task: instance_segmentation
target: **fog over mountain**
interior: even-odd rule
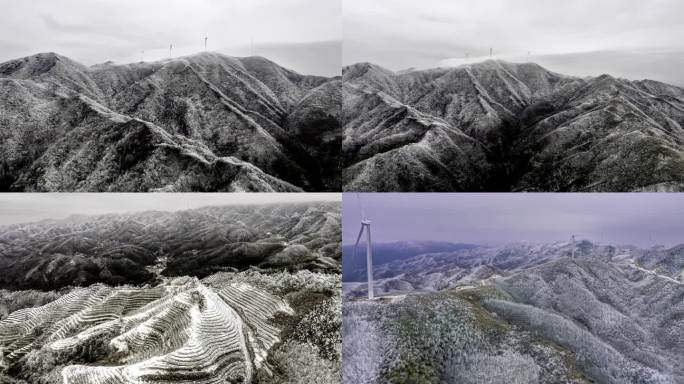
[[[339,202],[341,198],[340,194],[328,193],[309,193],[303,194],[281,193],[258,194],[248,193],[219,194],[191,193],[176,194],[172,193],[158,194],[120,193],[101,194],[81,193],[59,194],[33,194],[11,193],[9,194],[0,194],[0,210],[3,214],[0,218],[0,226],[12,224],[22,224],[50,219],[54,220],[65,219],[71,216],[90,216],[110,214],[128,214],[143,211],[156,211],[173,212],[209,206],[242,205],[251,205],[283,203]]]
[[[395,71],[411,68],[422,69],[478,62],[488,58],[492,47],[493,58],[510,61],[533,61],[553,71],[576,76],[598,76],[605,73],[634,80],[652,79],[684,87],[684,78],[680,69],[684,64],[684,47],[679,37],[684,31],[679,19],[684,10],[681,1],[665,0],[649,3],[633,0],[608,0],[597,4],[589,0],[576,0],[560,3],[551,3],[541,0],[525,0],[514,2],[498,0],[488,0],[475,3],[465,0],[448,1],[428,0],[421,2],[406,0],[382,0],[371,2],[359,0],[346,0],[344,4],[344,65],[350,65],[359,62],[371,62]],[[413,28],[406,28],[408,22]]]

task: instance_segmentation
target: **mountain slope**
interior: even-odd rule
[[[382,383],[416,382],[515,383],[681,383],[684,377],[681,357],[684,351],[680,336],[684,330],[684,283],[666,275],[682,246],[644,250],[628,246],[602,246],[580,241],[572,259],[569,243],[539,244],[520,243],[497,247],[481,247],[451,252],[419,255],[382,264],[376,270],[376,301],[366,301],[364,283],[345,283],[343,313],[344,330],[343,353],[355,370],[345,370],[345,382]],[[366,344],[369,350],[364,354],[355,351]]]
[[[516,64],[499,61],[485,62],[458,67],[396,73],[369,63],[354,64],[343,69],[344,91],[344,189],[374,191],[452,190],[596,191],[676,190],[684,189],[684,89],[653,81],[631,81],[604,76],[593,78],[576,78],[553,73],[533,63]]]
[[[182,211],[152,211],[91,216],[79,215],[0,227],[0,267],[4,272],[0,278],[0,376],[0,383],[82,384],[183,383],[340,383],[340,366],[340,204],[335,202],[214,206]]]
[[[203,277],[219,271],[240,271],[249,269],[298,271],[304,269],[319,272],[340,273],[340,224],[339,205],[332,203],[304,204],[249,206],[224,206],[176,212],[146,212],[130,214],[76,217],[55,221],[51,220],[35,223],[19,224],[0,228],[0,268],[6,272],[0,279],[0,287],[8,289],[57,289],[72,285],[87,286],[97,282],[110,284],[135,283],[156,283],[160,277],[181,276],[194,276]],[[163,257],[163,266],[158,276],[148,269],[158,264]]]
[[[268,275],[257,273],[218,273],[201,280],[188,277],[169,279],[156,286],[109,286],[98,284],[72,290],[48,304],[17,310],[0,321],[0,343],[3,353],[0,357],[0,378],[3,382],[58,383],[114,383],[121,384],[147,382],[172,383],[209,383],[226,382],[249,383],[273,383],[311,380],[313,374],[329,382],[339,382],[339,351],[326,347],[339,339],[339,299],[336,292],[340,281],[332,275],[307,272],[292,274],[285,272]],[[303,333],[315,325],[328,325],[317,333]]]
[[[0,64],[0,144],[3,154],[0,166],[0,186],[6,190],[146,191],[151,189],[178,190],[264,191],[339,190],[339,150],[334,146],[341,138],[339,119],[341,107],[339,80],[297,74],[261,57],[235,58],[209,53],[155,62],[123,65],[104,64],[86,67],[59,55],[49,52]],[[120,142],[130,129],[159,131],[131,142]],[[168,151],[167,146],[178,146],[179,141],[184,143],[182,150]],[[124,153],[112,153],[111,146],[125,147]],[[53,180],[52,172],[64,175],[62,180]],[[129,124],[149,128],[129,128]]]

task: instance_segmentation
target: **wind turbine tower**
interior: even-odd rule
[[[170,53],[170,57],[174,56],[172,54],[172,52],[173,46],[174,45],[170,44],[169,49]]]
[[[374,297],[373,272],[372,253],[371,230],[371,221],[366,219],[362,208],[362,214],[361,227],[354,247],[353,258],[355,260],[356,250],[365,229],[366,233],[366,259],[367,269],[368,291],[368,299],[373,301]],[[359,200],[360,203],[360,197]]]
[[[207,50],[207,43],[208,37],[205,35],[204,39],[205,51]]]
[[[493,52],[493,48],[490,48],[490,58],[492,58]]]
[[[574,260],[575,256],[575,237],[576,236],[572,235],[571,256]]]

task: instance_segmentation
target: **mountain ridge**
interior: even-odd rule
[[[206,52],[179,58],[119,65],[101,64],[88,67],[54,53],[40,54],[10,61],[0,64],[0,141],[4,154],[0,162],[0,186],[4,190],[58,190],[107,191],[186,190],[267,191],[337,190],[340,131],[338,119],[342,101],[338,98],[341,79],[301,75],[262,57],[235,58],[215,53]],[[152,126],[188,144],[186,150],[169,152],[158,142],[146,146],[146,141],[117,136],[114,132],[128,129],[131,121]],[[240,170],[247,179],[260,180],[253,184],[242,182],[214,166],[206,168],[198,158],[233,158],[254,167],[240,166]],[[68,180],[43,180],[53,169],[62,174],[70,174]],[[109,147],[128,147],[136,153],[112,153]],[[93,139],[87,143],[81,141],[84,129]],[[56,145],[67,146],[58,150],[61,155],[47,152]],[[100,172],[114,175],[121,181],[114,180]]]
[[[683,246],[655,247],[647,250],[629,246],[597,245],[578,240],[573,258],[570,241],[549,244],[515,243],[499,247],[422,255],[382,264],[375,270],[375,300],[366,300],[365,283],[344,282],[343,329],[343,357],[355,368],[346,370],[345,382],[384,382],[409,377],[418,382],[559,383],[630,383],[675,384],[684,379],[684,367],[680,359],[684,346],[678,336],[684,328],[684,282],[665,275],[673,272],[665,266],[680,267]],[[353,348],[369,344],[368,354],[361,355]]]
[[[684,89],[650,80],[630,81],[606,75],[582,78],[558,74],[533,63],[509,63],[501,61],[486,61],[452,68],[439,68],[396,73],[371,63],[354,64],[343,68],[344,92],[344,190],[370,191],[582,191],[681,190],[684,186]],[[421,127],[415,124],[416,119],[428,122]]]

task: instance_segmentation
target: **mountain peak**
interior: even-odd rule
[[[64,56],[51,52],[46,52],[8,61],[0,64],[0,76],[7,77],[11,76],[23,78],[28,77],[37,76],[50,71],[60,64],[67,67],[83,67],[82,65]]]

